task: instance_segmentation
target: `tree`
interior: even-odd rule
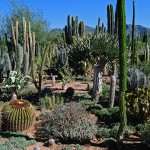
[[[123,132],[125,129],[127,124],[126,109],[125,95],[127,84],[127,62],[126,45],[126,22],[125,5],[125,0],[119,0],[117,1],[118,5],[118,19],[119,25],[118,23],[119,44],[119,62],[120,66],[119,81],[120,94],[119,92],[120,100],[120,124],[118,134],[118,138],[117,136],[118,143],[123,137]]]
[[[43,16],[43,15],[41,11],[38,11],[36,12],[29,7],[22,2],[24,1],[10,1],[10,11],[8,15],[6,15],[6,19],[4,23],[4,28],[7,29],[8,35],[9,33],[11,37],[11,22],[15,22],[18,21],[19,23],[19,43],[20,43],[24,40],[22,39],[23,35],[23,28],[22,24],[23,20],[22,18],[24,17],[26,21],[31,23],[31,30],[36,33],[36,41],[39,41],[37,42],[42,43],[48,39],[49,39],[49,23]],[[27,27],[27,32],[28,30],[28,25]]]

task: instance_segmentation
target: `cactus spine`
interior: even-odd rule
[[[10,101],[4,108],[3,113],[3,119],[4,127],[6,127],[6,130],[9,131],[22,131],[28,129],[32,124],[34,120],[35,112],[33,107],[28,101],[24,100],[12,100],[14,101]]]
[[[119,92],[120,98],[120,124],[118,132],[118,134],[117,138],[118,142],[122,139],[124,129],[125,129],[127,124],[126,109],[125,95],[127,84],[127,62],[126,45],[126,21],[125,4],[125,0],[118,0],[118,19],[119,23],[118,25],[119,31],[118,29],[119,37],[119,57],[120,71],[119,82],[120,94]]]

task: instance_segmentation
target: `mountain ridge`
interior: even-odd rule
[[[150,28],[142,26],[143,25],[135,25],[135,36],[139,36],[137,35],[142,34],[143,36],[144,32],[146,32],[150,33]],[[127,36],[129,33],[130,37],[132,34],[132,25],[131,24],[127,24],[126,27]],[[85,28],[85,32],[88,33],[96,31],[95,30],[95,28],[91,27],[86,25]],[[51,30],[51,32],[62,33],[64,32],[64,30],[60,28],[55,28]]]

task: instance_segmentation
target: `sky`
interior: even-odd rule
[[[118,0],[23,0],[24,3],[30,7],[35,11],[40,10],[43,12],[43,16],[50,22],[50,27],[53,28],[62,28],[66,25],[67,21],[67,15],[75,16],[79,16],[79,21],[83,20],[86,26],[87,25],[93,27],[95,27],[97,23],[98,17],[100,17],[102,22],[107,26],[107,5],[109,4],[113,4],[115,10],[116,2]],[[136,13],[135,24],[140,25],[142,25],[150,28],[150,0],[135,0]],[[126,0],[126,20],[127,24],[131,24],[132,22],[132,0]],[[1,0],[0,5],[0,14],[4,14],[9,13],[9,9],[10,5],[8,0]]]

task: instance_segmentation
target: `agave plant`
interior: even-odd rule
[[[17,96],[16,95],[17,91],[26,86],[31,82],[32,78],[29,76],[24,76],[19,73],[16,71],[11,71],[8,78],[3,80],[3,84],[6,86],[4,87],[10,89],[12,98],[13,99],[15,98],[16,100]]]

